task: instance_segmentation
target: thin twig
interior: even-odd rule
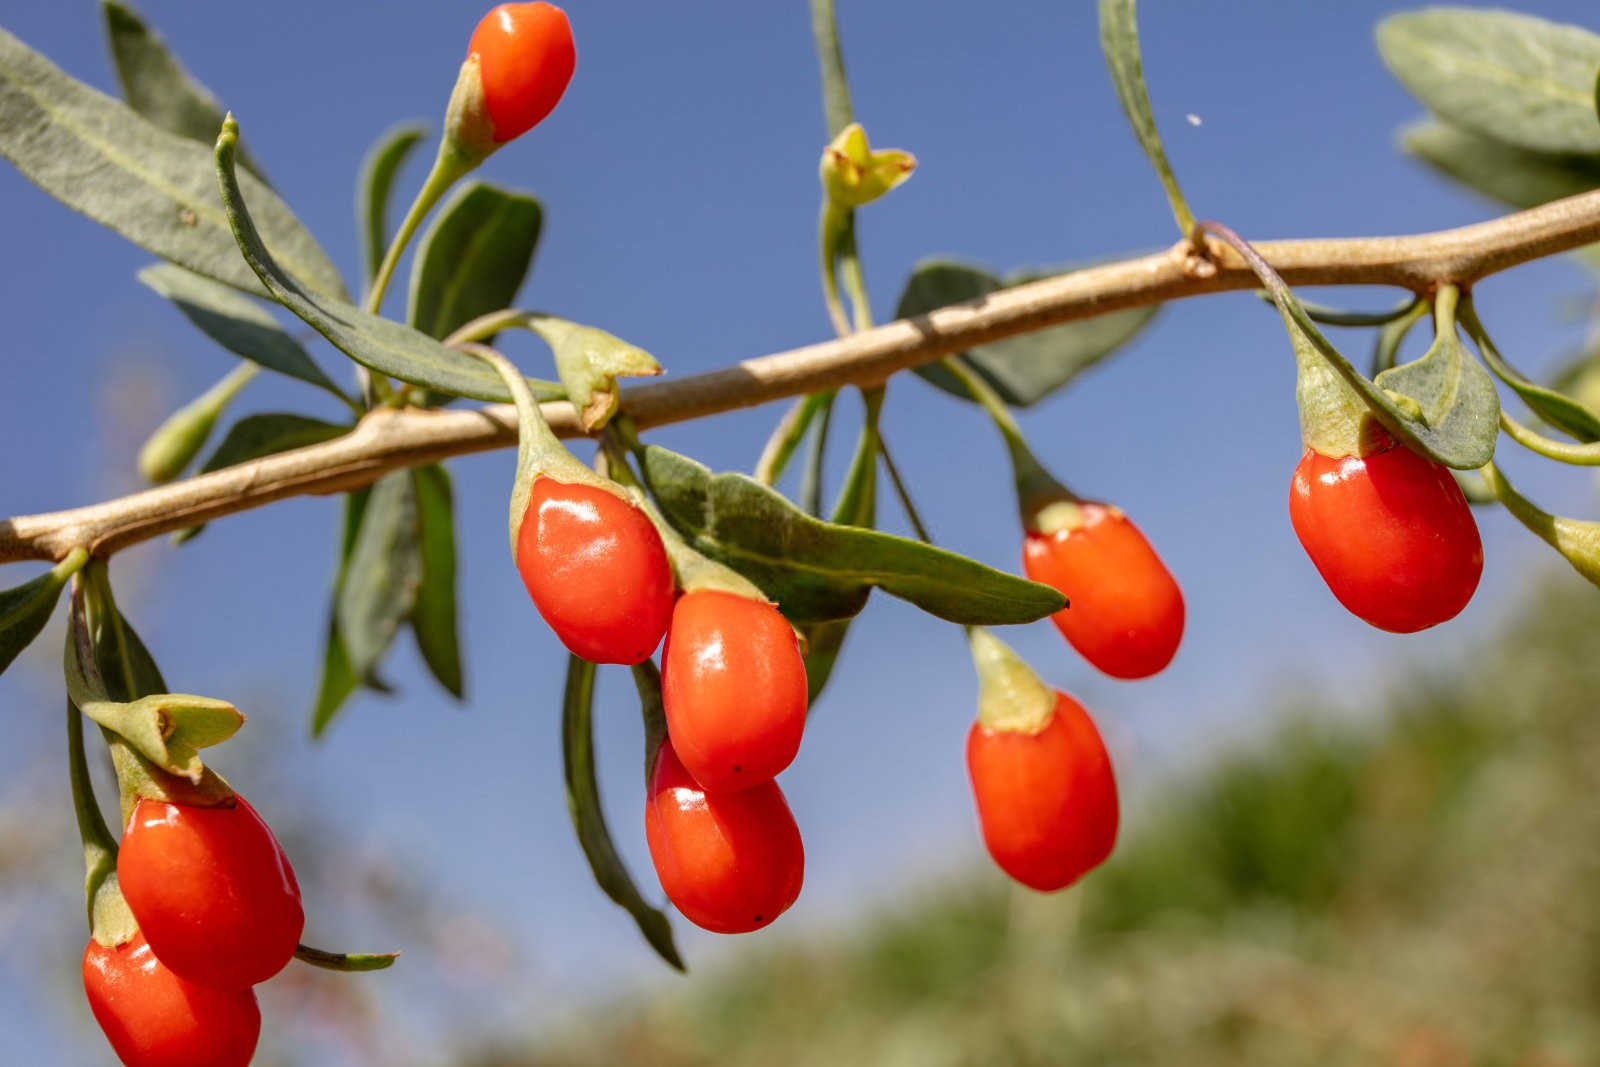
[[[1260,285],[1252,271],[1222,243],[1208,240],[1209,259],[1199,260],[1186,240],[1163,252],[1086,269],[993,293],[984,298],[827,342],[748,360],[715,371],[623,389],[621,408],[641,429],[693,419],[823,389],[881,383],[894,373],[979,344],[1121,309]],[[0,520],[0,562],[29,559],[58,560],[80,544],[101,557],[155,536],[295,495],[337,493],[370,484],[389,470],[431,463],[456,455],[510,446],[516,441],[514,414],[509,404],[471,410],[378,410],[366,415],[352,433],[333,441],[268,457],[99,504],[67,511]],[[1255,247],[1293,285],[1394,285],[1422,293],[1440,284],[1466,285],[1511,266],[1600,241],[1600,190],[1467,227],[1417,236],[1264,242]],[[543,404],[545,418],[560,436],[579,434],[570,403]]]

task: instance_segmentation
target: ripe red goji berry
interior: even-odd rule
[[[252,989],[222,990],[195,984],[176,975],[158,959],[141,933],[121,945],[110,948],[90,939],[82,963],[83,982],[91,1011],[122,1063],[130,1067],[175,1067],[204,1064],[208,1067],[244,1067],[250,1062],[258,1040],[262,1018]]]
[[[491,10],[478,24],[469,42],[469,54],[478,57],[484,104],[493,128],[493,141],[500,145],[521,135],[543,120],[559,102],[575,70],[575,49],[569,22],[561,8],[542,2],[501,4]]]
[[[1483,562],[1481,539],[1461,488],[1446,468],[1384,435],[1376,452],[1333,458],[1308,448],[1295,469],[1289,499],[1291,521],[1301,543],[1333,594],[1348,610],[1375,627],[1397,633],[1414,633],[1453,618],[1468,604],[1480,579]]]
[[[800,833],[779,787],[773,780],[734,793],[707,794],[682,766],[670,742],[664,742],[658,752],[645,812],[646,835],[652,860],[665,893],[682,914],[699,926],[717,933],[744,933],[770,924],[796,900],[803,882],[804,852]]]
[[[687,591],[675,604],[663,651],[662,668],[664,710],[673,749],[694,780],[708,792],[734,791],[769,781],[788,766],[798,752],[806,718],[808,692],[805,665],[794,630],[773,604],[717,589]]]
[[[305,922],[299,888],[289,861],[270,829],[243,797],[235,795],[233,806],[199,807],[143,798],[134,806],[117,859],[118,880],[127,904],[152,950],[165,966],[189,982],[225,990],[245,989],[277,974],[292,958]]]
[[[1180,587],[1142,534],[1120,509],[1102,503],[1085,501],[1074,505],[1080,520],[1049,532],[1027,531],[1022,560],[1029,579],[1052,586],[1069,598],[1070,606],[1052,616],[1053,622],[1072,646],[1100,671],[1122,680],[1149,677],[1169,665],[1181,641],[1186,614]]]
[[[535,478],[517,538],[516,565],[540,614],[572,653],[593,662],[635,665],[652,655],[665,633],[673,608],[675,582],[662,540],[645,513],[613,493],[594,486],[560,482],[546,475]]]
[[[1065,693],[1057,693],[1053,712],[1038,732],[991,728],[975,721],[967,738],[967,760],[985,843],[994,861],[1016,881],[1045,892],[1066,888],[1107,858],[1114,847],[1119,821],[1118,799],[1112,765],[1098,731],[1084,708]]]

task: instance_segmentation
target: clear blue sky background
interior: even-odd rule
[[[152,542],[116,560],[121,595],[176,688],[235,698],[251,717],[249,753],[215,761],[270,819],[314,821],[429,885],[442,911],[477,916],[515,946],[514,961],[475,1010],[494,1022],[581,1005],[614,981],[683,982],[656,965],[628,922],[592,885],[566,820],[557,743],[562,651],[531,608],[507,556],[503,512],[513,461],[504,453],[455,461],[469,704],[455,708],[427,679],[407,638],[388,661],[400,698],[361,697],[320,745],[305,740],[339,511],[333,500],[301,499],[219,522],[186,548]],[[1449,659],[1496,620],[1546,552],[1500,512],[1483,516],[1487,566],[1479,597],[1459,620],[1416,638],[1381,636],[1341,611],[1302,554],[1286,519],[1286,484],[1299,454],[1291,355],[1276,316],[1245,294],[1175,304],[1121,357],[1024,417],[1038,452],[1081,492],[1113,499],[1137,519],[1182,582],[1190,609],[1185,648],[1163,676],[1130,686],[1097,678],[1045,623],[1007,633],[1051,682],[1076,692],[1099,714],[1137,823],[1149,785],[1227,743],[1257,737],[1284,692],[1335,693],[1357,714],[1404,660]],[[599,325],[648,348],[677,376],[818,340],[828,333],[815,270],[816,160],[825,137],[805,2],[572,3],[578,75],[551,120],[489,161],[481,177],[536,192],[547,206],[546,232],[522,303]],[[914,150],[922,166],[907,186],[863,213],[860,236],[877,315],[887,319],[910,265],[928,254],[957,254],[1001,270],[1161,248],[1176,238],[1159,190],[1120,115],[1099,55],[1091,3],[840,2],[857,113],[876,143]],[[1187,5],[1153,0],[1142,11],[1147,77],[1174,163],[1196,208],[1254,238],[1406,233],[1465,223],[1495,210],[1436,181],[1393,148],[1393,130],[1420,110],[1381,66],[1370,36],[1387,3]],[[0,512],[66,508],[137,487],[131,456],[145,433],[232,364],[132,275],[149,258],[0,167],[4,397],[0,401]],[[690,962],[709,972],[722,954],[838,925],[975,865],[981,854],[961,753],[975,692],[959,630],[877,597],[856,629],[784,786],[807,838],[806,892],[771,930],[733,943],[675,923]],[[208,3],[144,0],[144,13],[230,109],[276,185],[352,280],[358,275],[352,177],[369,141],[394,120],[439,117],[480,3]],[[952,548],[1015,568],[1019,545],[1001,446],[982,416],[908,376],[891,385],[885,428],[937,536]],[[51,905],[71,909],[81,873],[68,817],[54,632],[0,682],[6,730],[0,772],[22,783],[0,797],[59,833],[42,876],[62,889]],[[83,942],[78,927],[32,959],[10,920],[0,924],[0,1061],[95,1062],[81,1000],[65,996]],[[1567,309],[1587,288],[1575,267],[1555,260],[1483,284],[1479,306],[1504,351],[1538,372],[1582,339]],[[643,886],[656,895],[640,831],[639,741],[630,685],[621,671],[603,673],[599,736],[609,819]],[[78,78],[115,92],[95,4],[0,0],[0,22]],[[662,430],[655,439],[722,467],[749,468],[779,407]],[[424,1002],[442,976],[395,979],[388,1017],[414,1053],[477,1021]],[[316,391],[263,375],[235,409],[336,413]],[[1548,477],[1508,446],[1510,471],[1567,512],[1590,508],[1584,475]],[[1552,18],[1594,21],[1583,0],[1525,4]],[[841,404],[835,486],[858,405]],[[1371,291],[1334,296],[1345,304],[1387,305],[1393,294]],[[413,930],[380,927],[360,933],[403,947]],[[311,899],[312,935],[340,942]],[[548,356],[530,346],[512,351],[533,374]],[[344,357],[320,345],[324,367],[346,376]],[[1367,334],[1341,333],[1352,353],[1365,356]],[[886,524],[905,529],[888,497]]]

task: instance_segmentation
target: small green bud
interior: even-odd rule
[[[255,375],[259,368],[255,363],[246,362],[241,364],[210,389],[169,416],[144,444],[137,458],[138,469],[148,481],[159,484],[173,480],[187,467],[205,444],[217,420],[234,397]]]
[[[915,168],[916,160],[912,153],[897,149],[871,150],[864,130],[859,123],[851,123],[823,151],[820,166],[820,175],[826,198],[837,207],[852,209],[876,200],[906,180]]]

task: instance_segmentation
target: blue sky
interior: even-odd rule
[[[563,653],[533,611],[509,561],[503,523],[512,459],[506,452],[455,461],[469,702],[458,709],[429,682],[406,638],[388,661],[399,699],[360,698],[320,745],[305,739],[339,510],[331,500],[303,499],[223,520],[181,550],[155,541],[116,560],[120,594],[176,688],[234,698],[251,717],[248,758],[215,760],[268,818],[311,820],[416,874],[449,912],[475,916],[518,948],[495,1019],[579,1004],[614,981],[683,982],[656,965],[628,922],[592,885],[567,823],[556,740]],[[1132,685],[1097,678],[1046,623],[1005,633],[1052,683],[1074,691],[1100,718],[1137,823],[1150,785],[1226,743],[1249,743],[1285,693],[1334,694],[1357,716],[1407,661],[1448,661],[1497,620],[1547,552],[1502,513],[1483,514],[1486,574],[1477,599],[1455,623],[1406,639],[1372,632],[1337,606],[1298,547],[1286,516],[1287,481],[1299,455],[1291,355],[1276,316],[1246,294],[1174,304],[1120,358],[1023,416],[1035,450],[1080,492],[1116,501],[1142,526],[1184,586],[1189,612],[1185,645],[1164,675]],[[825,136],[805,3],[574,3],[577,77],[553,117],[485,165],[482,178],[536,192],[546,204],[546,229],[522,303],[606,328],[653,351],[675,376],[818,340],[829,333],[815,269],[816,160]],[[1091,5],[840,2],[857,114],[876,144],[915,151],[919,173],[861,216],[860,238],[877,314],[887,319],[910,265],[929,254],[956,254],[1002,271],[1162,248],[1176,237],[1159,189],[1120,117],[1099,53]],[[1254,238],[1404,233],[1467,223],[1496,210],[1435,180],[1394,150],[1394,130],[1420,111],[1380,64],[1370,33],[1388,4],[1152,3],[1141,12],[1147,77],[1174,164],[1196,209]],[[68,507],[137,488],[131,457],[143,435],[232,364],[132,275],[149,258],[0,167],[2,358],[11,382],[0,407],[0,512],[14,514]],[[961,754],[976,695],[959,630],[878,596],[854,631],[784,787],[807,839],[807,886],[795,909],[767,932],[730,942],[675,923],[691,964],[839,924],[976,865],[982,854]],[[437,121],[480,6],[455,2],[216,4],[145,0],[143,12],[230,109],[274,183],[352,280],[358,275],[352,177],[370,140],[398,119]],[[983,416],[908,376],[891,384],[884,428],[935,534],[950,547],[1014,570],[1020,551],[1002,448]],[[11,744],[0,748],[0,773],[25,784],[0,795],[61,829],[46,872],[69,908],[81,873],[68,825],[53,633],[0,681]],[[1583,339],[1567,308],[1587,293],[1584,275],[1558,259],[1483,284],[1479,308],[1503,351],[1530,371],[1546,369]],[[39,963],[10,950],[0,927],[0,1040],[52,1062],[78,1062],[82,1002],[60,996],[83,943],[76,928]],[[602,672],[599,741],[609,820],[642,885],[656,895],[640,831],[637,719],[624,673]],[[79,78],[114,92],[96,6],[0,0],[0,23]],[[653,438],[721,468],[750,468],[780,406],[660,430]],[[1560,511],[1593,511],[1587,476],[1545,472],[1507,446],[1509,472]],[[425,974],[397,982],[389,1008],[416,1049],[475,1019],[405,1010],[431,987]],[[263,375],[234,409],[337,413],[315,390]],[[843,401],[831,482],[836,486],[859,405]],[[1582,0],[1524,5],[1567,22],[1594,18]],[[1375,290],[1320,296],[1350,305],[1388,305],[1393,294]],[[536,375],[549,357],[529,344],[509,351]],[[320,345],[323,367],[348,376],[348,361]],[[1339,332],[1352,355],[1365,355],[1367,335]],[[403,947],[411,930],[364,931]],[[889,529],[905,527],[888,497],[881,508]]]

